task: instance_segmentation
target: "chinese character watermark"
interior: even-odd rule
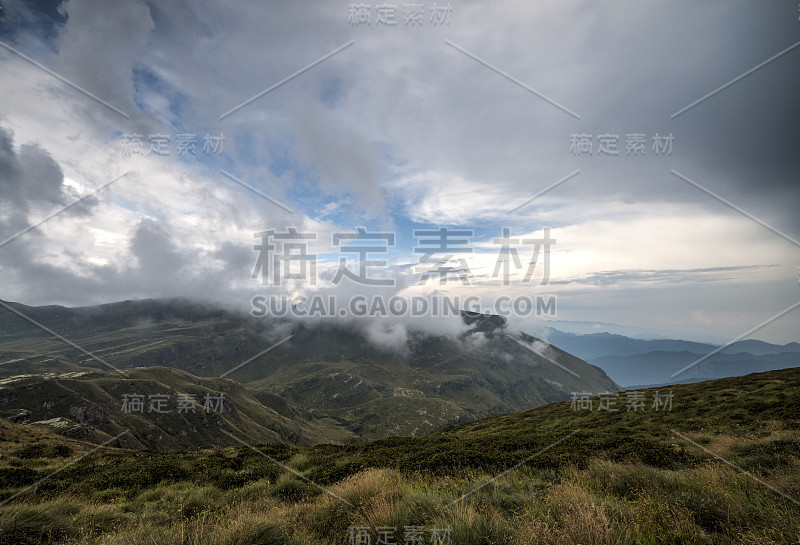
[[[532,238],[528,239],[510,238],[510,228],[502,227],[502,238],[493,239],[493,243],[500,246],[492,277],[496,277],[502,274],[504,285],[510,285],[510,270],[512,263],[515,269],[521,269],[523,265],[516,246],[533,246],[530,259],[528,262],[522,282],[530,282],[538,262],[540,253],[543,253],[543,276],[541,284],[545,285],[549,283],[550,275],[550,246],[557,243],[555,239],[550,238],[550,228],[543,229],[543,238]]]
[[[584,133],[572,133],[570,137],[570,153],[575,156],[620,156],[620,135],[607,133],[600,134],[596,136],[597,147],[594,146],[595,142],[593,135]],[[642,133],[629,133],[624,135],[624,155],[629,156],[646,156],[648,149],[647,135]],[[649,152],[653,155],[660,156],[670,156],[672,153],[674,138],[673,134],[663,135],[657,133],[650,138]]]
[[[405,525],[400,533],[397,526],[377,526],[373,528],[361,525],[353,526],[348,527],[347,534],[347,545],[390,545],[422,545],[426,544],[425,533],[429,535],[428,543],[432,545],[452,545],[451,537],[452,531],[451,527],[443,527],[433,526],[428,532],[423,525]],[[373,543],[373,532],[376,537]]]
[[[150,394],[146,396],[142,394],[122,394],[122,412],[128,414],[136,413],[143,414],[147,413],[166,414],[171,414],[174,408],[178,414],[185,414],[189,412],[195,413],[198,405],[197,394],[183,393],[177,393],[175,406],[170,406],[172,394]],[[219,413],[230,412],[229,399],[225,394],[212,395],[211,393],[206,393],[203,398],[203,404],[202,411],[206,413],[214,412]]]
[[[363,3],[352,3],[348,5],[347,23],[352,26],[386,26],[397,27],[401,19],[403,25],[408,27],[425,26],[426,23],[434,27],[450,25],[450,17],[453,9],[450,3],[443,5],[434,2],[427,11],[424,3],[407,3],[402,5],[383,3],[374,5],[374,18],[371,5]]]
[[[595,394],[587,392],[571,392],[571,410],[576,411],[618,412],[623,409],[616,407],[620,397],[619,393],[604,392]],[[630,391],[625,393],[625,402],[624,411],[644,411],[648,406],[645,391]],[[656,411],[671,411],[673,407],[673,394],[671,390],[667,393],[654,392],[649,408]],[[595,397],[597,402],[595,406]]]
[[[484,305],[480,298],[475,296],[464,297],[435,295],[425,296],[418,295],[407,297],[396,295],[389,296],[377,295],[370,296],[358,295],[343,299],[333,295],[318,295],[290,297],[272,294],[270,295],[256,295],[251,298],[251,315],[258,318],[311,317],[327,318],[358,317],[383,318],[420,317],[460,317],[464,311],[468,311],[488,315],[529,317],[557,317],[557,299],[555,295],[521,295],[513,297],[505,295],[500,296]]]
[[[474,236],[474,229],[460,230],[451,230],[447,228],[441,228],[437,230],[414,230],[413,234],[418,240],[417,246],[413,249],[414,253],[422,253],[419,263],[427,266],[415,268],[415,272],[422,272],[418,284],[425,284],[433,273],[438,273],[440,285],[446,284],[448,273],[455,272],[463,285],[469,285],[468,275],[471,271],[464,257],[457,260],[460,268],[456,269],[444,266],[453,259],[455,253],[472,253],[473,249],[466,245],[470,243],[469,238]],[[438,254],[447,254],[439,257],[433,257]]]
[[[262,285],[282,286],[285,280],[303,281],[317,285],[317,255],[308,251],[309,242],[316,241],[320,238],[315,232],[300,232],[296,227],[283,227],[284,231],[271,229],[254,233],[254,238],[261,240],[252,247],[258,254],[250,278],[259,279]],[[396,244],[396,233],[379,231],[372,232],[363,227],[357,227],[354,232],[337,232],[332,234],[331,249],[339,253],[338,265],[331,281],[336,286],[345,279],[358,284],[370,286],[395,286],[396,278],[386,277],[391,270],[387,257]],[[470,241],[475,233],[475,229],[413,229],[413,235],[417,242],[411,253],[421,255],[412,272],[419,275],[417,285],[424,285],[437,276],[441,286],[454,276],[464,285],[470,285],[471,270],[465,256],[475,253]],[[551,228],[544,228],[540,238],[511,237],[511,228],[503,227],[501,238],[492,238],[492,243],[498,247],[492,278],[502,277],[502,285],[510,285],[512,275],[519,273],[522,283],[530,283],[541,261],[541,286],[549,283],[551,271],[550,263],[551,247],[558,241],[551,237]],[[384,274],[377,273],[381,267]]]
[[[395,286],[395,278],[380,278],[370,277],[368,273],[369,267],[387,267],[389,261],[381,259],[367,259],[367,254],[388,254],[389,246],[395,246],[395,233],[389,232],[368,232],[364,227],[358,227],[355,233],[333,233],[332,242],[335,247],[339,247],[339,253],[356,254],[357,273],[347,266],[348,257],[340,257],[338,269],[331,283],[338,285],[344,276],[358,284],[373,286]],[[361,241],[372,241],[367,243]]]
[[[283,280],[307,280],[311,285],[316,285],[316,254],[308,254],[308,242],[317,239],[317,233],[299,233],[295,227],[287,227],[287,233],[282,233],[271,230],[255,233],[253,237],[261,239],[261,243],[253,246],[259,253],[251,278],[260,278],[262,284],[280,286]]]
[[[174,147],[169,146],[173,138],[168,134],[149,134],[145,143],[144,135],[132,133],[121,135],[121,155],[126,157],[151,155],[164,156],[170,156],[173,150],[178,157],[193,157],[197,156],[198,135],[190,133],[182,133],[174,135]],[[223,155],[224,145],[225,138],[224,134],[214,135],[207,133],[202,138],[203,144],[202,151],[203,155]]]

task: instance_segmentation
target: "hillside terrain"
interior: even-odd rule
[[[229,379],[197,377],[183,371],[161,367],[131,369],[124,378],[116,373],[77,373],[57,375],[24,375],[0,380],[0,415],[19,424],[49,427],[66,436],[102,443],[127,429],[126,435],[115,445],[126,448],[147,448],[170,449],[219,444],[221,425],[230,432],[242,433],[259,441],[276,441],[307,446],[324,441],[340,442],[354,439],[354,435],[343,427],[313,419],[282,403],[280,398],[270,398]]]
[[[620,388],[598,368],[533,337],[507,332],[503,318],[464,314],[464,332],[456,338],[411,330],[403,352],[374,346],[357,326],[336,323],[311,325],[258,319],[181,300],[145,300],[82,308],[8,306],[37,323],[0,307],[0,416],[32,422],[62,419],[55,423],[73,428],[81,425],[100,442],[124,428],[132,431],[126,445],[167,448],[232,444],[225,436],[206,434],[210,415],[178,413],[177,394],[193,394],[201,404],[205,395],[228,395],[233,413],[228,422],[260,441],[283,440],[300,446],[321,442],[348,442],[397,435],[422,435],[452,424],[571,398],[571,391],[614,392]],[[127,395],[171,395],[168,415],[146,407],[142,415],[123,414],[123,396]]]
[[[394,529],[397,541],[417,527],[428,543],[434,533],[447,528],[453,544],[497,543],[528,544],[594,543],[787,544],[800,539],[800,368],[671,387],[671,406],[650,404],[658,390],[627,391],[606,408],[620,411],[599,410],[596,397],[591,408],[575,406],[568,401],[454,426],[424,437],[394,437],[358,444],[296,447],[281,443],[256,444],[233,432],[239,446],[188,451],[136,451],[108,446],[98,450],[89,442],[60,436],[48,428],[0,421],[0,543],[206,543],[211,544],[344,543],[358,527],[375,544],[381,529]],[[649,401],[643,405],[629,404],[630,399]]]

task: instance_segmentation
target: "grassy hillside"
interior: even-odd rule
[[[100,444],[128,430],[113,446],[128,448],[170,449],[235,444],[232,439],[219,432],[240,433],[260,442],[275,441],[307,446],[325,441],[345,442],[356,439],[355,435],[333,422],[319,421],[290,407],[280,398],[262,395],[230,379],[199,377],[174,369],[159,367],[130,369],[124,377],[116,373],[90,373],[55,375],[30,375],[0,379],[0,416],[15,421],[50,427],[65,435]],[[179,399],[183,394],[188,403],[180,404]],[[141,406],[134,406],[136,398],[141,399]]]
[[[532,337],[516,337],[505,331],[503,317],[463,316],[470,329],[458,338],[412,332],[404,353],[382,350],[369,343],[357,326],[338,323],[313,325],[261,320],[180,300],[144,300],[83,308],[29,307],[15,303],[8,305],[97,356],[93,356],[46,332],[5,308],[0,308],[0,378],[29,374],[92,372],[73,385],[62,385],[70,391],[70,406],[99,404],[108,399],[114,380],[117,407],[121,390],[133,392],[129,381],[113,369],[152,368],[158,388],[178,391],[185,382],[209,381],[223,376],[245,385],[249,418],[262,421],[280,438],[289,439],[288,433],[302,433],[300,444],[381,438],[392,435],[423,435],[452,424],[568,399],[571,391],[615,391],[620,389],[602,370]],[[220,443],[209,435],[192,435],[198,442],[176,436],[197,427],[185,421],[172,426],[163,419],[134,426],[107,402],[102,410],[117,427],[98,426],[112,437],[118,428],[133,426],[137,440],[147,447],[182,447]],[[253,399],[295,422],[298,430],[290,430],[268,411],[259,419]],[[0,411],[24,409],[37,413],[39,405],[25,406],[25,396],[18,396],[16,404],[0,404]],[[51,381],[36,401],[63,397]],[[98,402],[90,395],[80,402],[75,395],[90,390],[89,382],[98,382]],[[270,352],[263,352],[290,334],[294,336]],[[146,424],[158,429],[144,435],[137,431]],[[170,368],[186,374],[166,376],[161,368]],[[72,416],[64,411],[35,419]],[[268,435],[254,435],[259,440],[269,440]],[[143,379],[145,371],[137,370],[136,376]]]
[[[367,443],[300,448],[276,443],[194,451],[151,452],[104,448],[88,455],[28,490],[24,489],[92,447],[82,441],[66,441],[45,429],[2,423],[1,498],[25,491],[0,508],[0,543],[320,543],[347,543],[350,526],[366,526],[375,544],[380,527],[397,527],[396,540],[402,544],[404,527],[421,526],[427,544],[434,528],[450,528],[452,543],[633,544],[689,543],[772,544],[795,543],[800,535],[800,368],[672,387],[672,409],[652,407],[655,390],[638,392],[647,402],[638,410],[624,411],[631,392],[622,393],[615,401],[619,412],[597,411],[597,398],[591,411],[564,402],[456,426],[425,437],[395,437]]]

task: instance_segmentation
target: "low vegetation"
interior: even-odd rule
[[[397,437],[359,444],[296,448],[281,443],[187,451],[133,451],[105,448],[89,453],[94,446],[65,440],[43,430],[27,437],[30,427],[3,423],[4,438],[0,439],[0,515],[0,544],[41,543],[178,543],[195,544],[366,543],[355,538],[365,531],[373,545],[392,528],[394,542],[402,544],[416,530],[427,542],[447,529],[452,544],[781,544],[798,542],[800,532],[800,368],[690,385],[673,386],[673,409],[626,411],[622,393],[617,412],[573,410],[568,402],[464,424],[421,438]]]

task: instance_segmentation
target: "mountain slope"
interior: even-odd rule
[[[671,410],[581,411],[564,402],[462,424],[425,437],[394,437],[365,443],[301,448],[280,444],[255,445],[242,436],[243,446],[185,452],[139,452],[109,447],[92,453],[87,444],[25,426],[0,422],[0,543],[136,543],[140,542],[269,543],[343,543],[355,526],[369,529],[373,543],[376,528],[424,527],[427,543],[434,527],[451,529],[453,544],[506,543],[523,544],[602,543],[779,544],[795,542],[800,522],[797,500],[800,494],[800,369],[789,369],[673,387],[674,403]]]
[[[235,443],[223,432],[244,434],[258,441],[279,442],[308,445],[324,441],[344,441],[356,439],[354,435],[338,426],[315,422],[309,417],[279,404],[274,409],[253,391],[229,379],[201,378],[173,369],[155,367],[130,370],[125,377],[113,373],[83,373],[59,375],[24,375],[0,380],[0,415],[15,422],[52,428],[63,435],[99,444],[125,432],[115,444],[127,448],[145,448],[168,449],[231,444]]]
[[[169,381],[185,381],[195,377],[226,377],[246,386],[246,400],[263,403],[279,416],[303,426],[316,425],[318,430],[295,430],[306,441],[336,442],[399,435],[422,435],[451,424],[567,399],[576,391],[616,391],[620,388],[598,368],[530,336],[508,333],[503,318],[464,313],[465,330],[460,336],[439,336],[410,331],[404,351],[392,351],[372,346],[357,325],[335,322],[310,325],[272,320],[261,320],[180,300],[146,300],[83,308],[10,306],[80,346],[81,350],[43,331],[15,313],[0,308],[0,376],[91,371],[81,384],[102,380],[111,383],[125,380],[118,372],[136,368],[169,367],[192,375],[161,377]],[[274,413],[264,416],[273,431],[280,433]],[[190,425],[183,423],[168,434],[183,433]],[[213,438],[194,435],[204,445]],[[177,391],[180,384],[167,383],[163,386]],[[87,391],[83,405],[92,403],[91,393]],[[107,402],[105,413],[115,413]]]

